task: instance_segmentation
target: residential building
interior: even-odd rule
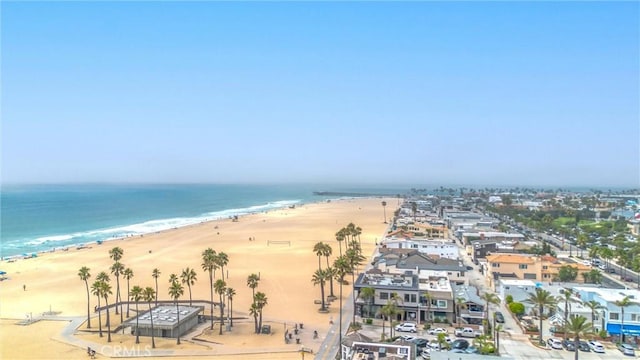
[[[576,269],[578,273],[574,281],[579,283],[584,282],[584,277],[580,274],[591,272],[591,267],[578,263],[562,263],[557,258],[547,255],[543,256],[520,254],[492,254],[486,256],[488,269],[486,275],[492,286],[496,286],[498,280],[502,278],[533,280],[548,282],[553,281],[558,281],[558,276],[562,266],[570,266]]]
[[[585,302],[593,300],[599,303],[604,308],[601,312],[603,316],[599,325],[607,331],[611,335],[618,336],[622,333],[636,337],[640,336],[640,290],[633,289],[613,289],[590,287],[574,287],[577,296],[581,301]],[[622,311],[620,307],[614,304],[628,296],[631,301],[630,305],[624,308],[624,320],[622,317]]]
[[[468,325],[482,325],[482,321],[485,317],[486,302],[480,298],[479,291],[476,287],[463,285],[463,286],[452,285],[453,291],[454,303],[461,313],[458,315],[461,326]],[[456,319],[456,323],[458,323],[458,319]]]
[[[441,258],[458,259],[459,257],[459,249],[456,244],[450,241],[429,239],[414,237],[397,237],[394,235],[384,239],[381,244],[384,247],[391,249],[400,249],[404,248],[409,249],[415,249],[424,254],[437,256]]]
[[[446,271],[449,280],[458,285],[468,284],[468,279],[465,275],[467,270],[466,267],[461,260],[457,259],[441,258],[436,256],[424,254],[414,249],[380,249],[380,255],[374,259],[373,266],[385,272],[398,272],[423,270]]]

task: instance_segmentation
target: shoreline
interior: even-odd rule
[[[226,209],[204,213],[190,217],[178,217],[154,219],[148,220],[141,222],[116,225],[110,227],[76,232],[83,233],[99,232],[137,226],[151,222],[166,222],[175,219],[186,219],[187,223],[162,229],[134,233],[117,236],[105,237],[101,239],[75,242],[40,250],[35,249],[21,252],[22,254],[7,255],[0,258],[0,261],[21,260],[25,260],[50,253],[61,252],[65,252],[74,248],[78,250],[88,246],[101,245],[108,242],[137,238],[160,233],[189,227],[222,220],[230,220],[235,217],[240,218],[255,214],[266,213],[283,209],[328,201],[336,201],[343,200],[340,198],[306,202],[303,200],[279,200],[270,202],[263,204],[252,205],[242,208],[236,208]],[[282,205],[266,209],[256,210],[250,210],[253,208],[267,207],[277,203],[282,203]],[[72,236],[69,234],[59,234],[57,235],[48,235],[37,237],[41,238],[67,236]],[[228,213],[231,215],[218,216],[208,215],[217,213]],[[194,219],[190,223],[188,219]],[[40,245],[34,245],[35,248]]]

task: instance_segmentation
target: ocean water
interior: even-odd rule
[[[85,243],[155,232],[211,220],[287,207],[292,205],[327,200],[332,196],[315,196],[312,191],[332,191],[382,193],[398,193],[398,190],[381,189],[330,188],[308,185],[75,185],[3,185],[0,194],[0,256],[9,257],[63,248]]]

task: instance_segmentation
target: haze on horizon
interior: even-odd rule
[[[638,187],[640,183],[640,23],[638,2],[454,2],[354,3],[169,2],[3,2],[1,15],[2,89],[2,183],[120,182],[131,183],[295,183],[386,184],[505,184],[535,186]]]

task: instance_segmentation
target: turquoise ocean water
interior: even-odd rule
[[[329,191],[383,193],[399,193],[398,189],[366,188],[341,188],[306,185],[5,185],[0,193],[0,256],[7,257],[28,254],[92,242],[148,233],[184,226],[204,221],[264,211],[304,203],[324,201],[332,196],[314,196],[312,191]]]

